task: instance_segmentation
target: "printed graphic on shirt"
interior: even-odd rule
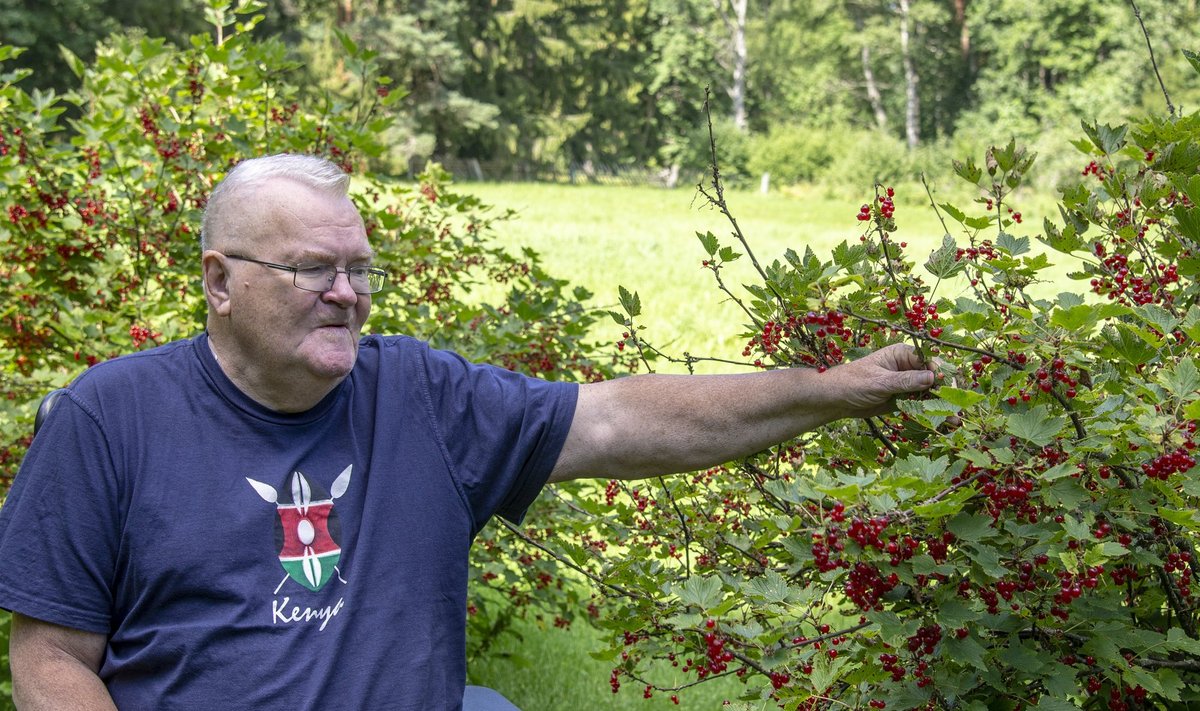
[[[287,575],[276,589],[276,595],[289,579],[314,592],[324,587],[336,572],[341,555],[339,540],[341,532],[333,502],[345,493],[350,483],[352,466],[346,467],[334,481],[328,494],[300,471],[293,471],[279,492],[271,485],[246,477],[249,483],[263,500],[276,505],[275,538],[279,551],[279,561]]]

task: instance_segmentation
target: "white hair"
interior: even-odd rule
[[[221,234],[225,225],[236,215],[243,201],[238,198],[239,193],[258,187],[272,179],[288,179],[333,196],[344,196],[348,193],[350,178],[348,174],[335,164],[317,156],[298,154],[278,154],[244,160],[237,164],[213,190],[209,196],[202,220],[201,233],[201,251],[212,248],[213,237]]]

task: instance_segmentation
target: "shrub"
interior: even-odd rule
[[[576,504],[592,517],[560,556],[592,577],[607,595],[613,686],[673,694],[701,680],[733,673],[746,680],[745,700],[796,709],[1175,709],[1200,703],[1200,592],[1195,586],[1200,499],[1196,433],[1200,419],[1200,113],[1112,127],[1084,122],[1075,179],[1060,195],[1058,217],[1032,236],[1012,195],[1029,176],[1035,155],[1012,142],[954,167],[979,198],[969,210],[945,202],[935,207],[951,235],[930,255],[914,255],[895,228],[896,196],[880,184],[860,214],[862,239],[838,246],[829,259],[796,250],[758,268],[759,279],[739,295],[720,280],[724,265],[753,250],[733,222],[733,245],[707,233],[699,239],[722,298],[735,298],[745,313],[745,363],[754,367],[827,367],[899,339],[939,360],[941,384],[925,397],[901,401],[894,416],[841,422],[746,459],[680,478],[608,486]],[[639,326],[640,298],[625,290],[619,314],[627,351],[664,358]],[[1034,249],[1033,236],[1062,259],[1081,289],[1044,296],[1053,261]],[[726,208],[716,183],[705,194],[721,210]],[[604,556],[592,551],[595,540],[610,542]]]

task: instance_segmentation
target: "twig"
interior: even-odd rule
[[[1142,30],[1150,56],[1154,72],[1166,101],[1169,115],[1175,117],[1175,110],[1158,67],[1148,31],[1143,21],[1139,8],[1134,0],[1129,0],[1135,16]]]

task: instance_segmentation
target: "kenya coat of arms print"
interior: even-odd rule
[[[328,494],[300,471],[293,471],[280,492],[270,485],[247,477],[247,480],[262,499],[277,506],[278,516],[275,527],[275,537],[279,550],[279,561],[287,575],[280,584],[280,588],[289,578],[311,591],[320,590],[336,572],[341,553],[339,541],[340,533],[334,501],[343,495],[349,486],[353,465],[346,467],[334,481]]]

